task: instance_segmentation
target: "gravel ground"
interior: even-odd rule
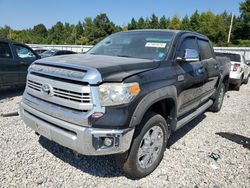
[[[19,116],[11,117],[0,117],[0,187],[118,187],[217,187],[250,187],[250,90],[250,84],[242,86],[240,92],[234,91],[229,91],[226,95],[222,110],[218,113],[213,113],[207,112],[197,118],[188,125],[177,132],[170,139],[169,147],[166,149],[164,158],[158,168],[149,176],[140,180],[132,180],[128,178],[120,171],[116,167],[112,156],[100,157],[75,156],[72,151],[44,138],[36,136],[33,131],[26,127]],[[0,113],[15,112],[18,108],[18,104],[21,99],[20,92],[9,91],[0,93]],[[209,156],[214,153],[214,160]]]

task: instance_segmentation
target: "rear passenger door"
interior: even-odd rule
[[[206,78],[205,71],[202,62],[198,60],[187,62],[182,62],[178,61],[177,64],[177,76],[178,76],[177,80],[178,102],[178,114],[179,116],[197,107],[200,103],[200,96],[202,95],[203,91],[203,85]],[[198,52],[199,51],[196,38],[195,36],[189,36],[181,40],[179,47],[178,45],[177,47],[177,51],[176,52],[175,59],[182,58],[184,57],[187,50],[187,49],[194,50]]]
[[[203,68],[204,66],[206,77],[203,87],[203,94],[201,97],[201,102],[205,101],[206,100],[215,92],[218,80],[220,73],[220,64],[218,64],[211,46],[209,40],[198,38],[198,40],[197,38],[200,56],[200,57]]]
[[[4,86],[8,86],[16,84],[20,81],[18,79],[18,75],[19,69],[18,64],[15,60],[14,62],[13,54],[10,47],[9,43],[5,42],[0,42],[0,74],[1,82],[2,82],[0,85]]]

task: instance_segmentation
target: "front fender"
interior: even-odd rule
[[[167,86],[154,91],[148,94],[140,101],[135,110],[132,117],[130,122],[129,127],[133,127],[137,125],[141,122],[144,115],[151,106],[157,102],[158,102],[165,99],[172,99],[174,102],[176,108],[177,98],[177,91],[176,87],[172,85],[173,86]],[[170,114],[175,117],[171,117],[174,121],[176,118],[177,111],[175,108],[174,114]]]

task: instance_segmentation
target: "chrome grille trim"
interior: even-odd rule
[[[91,93],[90,86],[88,85],[83,85],[68,83],[58,81],[29,74],[27,78],[27,93],[43,100],[60,105],[74,109],[83,111],[86,110],[91,110],[93,107]],[[49,84],[52,88],[51,95],[46,95],[42,90],[43,84]]]

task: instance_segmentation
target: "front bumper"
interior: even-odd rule
[[[111,129],[95,128],[85,127],[73,124],[63,120],[58,119],[35,109],[26,104],[22,101],[20,105],[20,114],[25,124],[36,132],[45,137],[56,142],[61,145],[76,151],[84,155],[107,155],[112,154],[123,153],[127,151],[130,147],[134,132],[134,128],[122,129]],[[106,146],[103,142],[104,138],[109,138],[112,140],[112,144],[110,146]]]

